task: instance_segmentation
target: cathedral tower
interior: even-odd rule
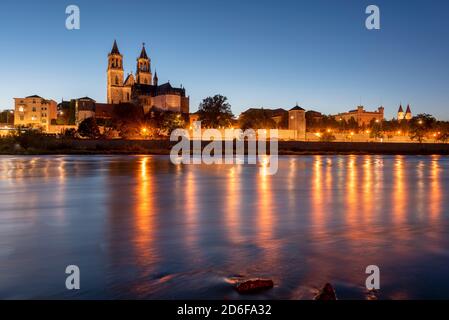
[[[158,78],[156,70],[155,73],[153,80],[153,84],[154,86],[158,86]]]
[[[410,105],[407,105],[407,107],[405,115],[405,119],[407,120],[411,120],[412,118],[412,113],[410,107]]]
[[[402,106],[402,104],[400,104],[397,114],[397,119],[400,121],[404,119],[404,112]]]
[[[123,57],[120,53],[116,42],[114,39],[114,43],[111,51],[108,55],[107,83],[107,103],[120,103],[124,101],[123,92],[123,82],[124,78],[123,63]]]
[[[142,50],[140,55],[138,59],[137,60],[136,81],[136,83],[141,84],[151,85],[152,84],[152,80],[151,67],[150,60],[147,55],[145,48],[145,44],[143,44]]]

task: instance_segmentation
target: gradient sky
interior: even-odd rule
[[[228,96],[235,115],[249,107],[274,107],[292,108],[297,102],[307,109],[314,109],[327,114],[347,111],[360,103],[373,110],[383,103],[388,119],[395,115],[400,102],[411,104],[413,113],[429,113],[449,121],[449,1],[443,0],[393,0],[326,0],[290,1],[276,0],[140,1],[135,0],[121,1],[17,1],[2,0],[0,6],[0,68],[1,72],[0,109],[13,108],[13,98],[36,94],[59,101],[88,95],[100,102],[105,102],[107,55],[115,38],[124,57],[125,72],[135,71],[135,63],[143,42],[147,43],[147,51],[152,61],[152,70],[157,69],[160,83],[170,80],[173,86],[183,84],[191,98],[191,111],[196,111],[199,103],[204,97],[218,93]],[[365,7],[370,4],[379,5],[381,12],[381,31],[370,31],[365,28]],[[65,28],[65,7],[70,4],[77,4],[81,11],[81,30],[70,31]]]

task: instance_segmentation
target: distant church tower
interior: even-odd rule
[[[123,101],[123,82],[124,78],[123,63],[123,57],[120,53],[116,42],[114,39],[114,43],[111,51],[108,56],[107,82],[107,103],[119,103]]]
[[[152,83],[152,78],[150,60],[147,55],[145,48],[145,47],[144,43],[142,49],[140,56],[137,60],[136,83],[141,84],[151,85]]]
[[[402,106],[402,104],[400,104],[397,114],[397,119],[400,121],[404,119],[404,112]]]
[[[409,105],[407,105],[407,107],[405,115],[405,120],[411,120],[412,118],[412,113]]]
[[[153,80],[153,85],[157,87],[158,85],[158,80],[157,71],[155,71],[155,74]]]

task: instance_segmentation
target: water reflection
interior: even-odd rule
[[[57,275],[65,265],[76,263],[84,270],[87,289],[80,296],[85,298],[240,298],[225,279],[237,274],[248,276],[268,276],[276,280],[277,286],[259,297],[266,298],[311,298],[311,291],[326,281],[334,282],[341,297],[364,299],[365,267],[370,264],[380,265],[382,272],[381,298],[449,298],[449,282],[445,273],[449,266],[448,187],[449,158],[441,156],[418,157],[400,156],[319,156],[280,157],[279,172],[273,177],[251,165],[211,166],[200,165],[172,166],[167,157],[147,156],[64,157],[1,157],[0,165],[0,297],[75,297],[61,288]],[[43,277],[39,280],[34,279],[38,273]]]

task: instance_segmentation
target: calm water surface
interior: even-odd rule
[[[334,284],[340,299],[365,299],[365,267],[371,264],[379,265],[381,272],[380,299],[430,298],[449,298],[449,158],[436,156],[318,156],[280,157],[279,172],[274,176],[263,175],[252,165],[212,166],[200,165],[174,166],[165,156],[50,156],[24,157],[2,156],[0,160],[0,298],[143,298],[166,299],[182,298],[233,299],[242,298],[311,299],[317,287],[328,281]],[[254,296],[240,296],[231,288],[234,280],[240,277],[269,277],[275,281],[275,289]],[[76,292],[65,290],[65,266],[76,264],[81,268],[81,290]]]

